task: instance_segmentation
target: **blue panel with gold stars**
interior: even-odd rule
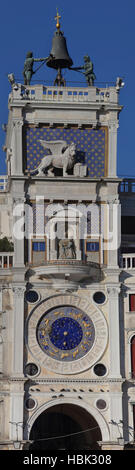
[[[107,138],[107,128],[103,127],[95,129],[89,127],[80,129],[77,127],[68,128],[58,127],[51,128],[46,126],[44,126],[37,128],[27,126],[25,133],[25,151],[27,167],[28,171],[31,171],[37,168],[41,161],[44,156],[48,154],[48,150],[43,148],[39,141],[40,139],[50,141],[65,140],[68,146],[71,142],[75,143],[77,147],[76,158],[76,163],[80,162],[83,164],[87,165],[87,175],[91,177],[100,177],[107,176],[108,151]]]
[[[45,353],[51,357],[60,361],[71,361],[76,360],[82,357],[87,354],[92,347],[94,343],[95,337],[95,330],[94,325],[92,321],[89,316],[79,309],[72,306],[62,306],[51,310],[42,317],[37,326],[37,339],[39,344],[41,348]]]

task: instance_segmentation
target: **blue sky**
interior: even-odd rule
[[[28,50],[32,50],[35,57],[46,57],[49,53],[51,49],[52,37],[55,30],[55,22],[56,8],[57,6],[62,17],[61,22],[61,28],[66,37],[69,53],[73,60],[75,66],[83,64],[83,55],[89,54],[94,64],[94,70],[99,84],[102,82],[106,83],[115,82],[117,77],[120,76],[124,78],[125,86],[120,93],[120,103],[124,106],[123,110],[120,114],[120,125],[118,131],[118,175],[135,176],[134,127],[134,117],[135,95],[134,83],[135,81],[135,4],[134,0],[128,0],[128,2],[117,0],[110,1],[105,0],[93,2],[89,0],[69,0],[64,2],[61,0],[32,0],[20,2],[16,0],[12,2],[5,0],[1,5],[0,43],[1,47],[0,88],[0,174],[6,174],[5,157],[2,147],[5,141],[5,135],[2,129],[2,124],[7,123],[8,115],[8,95],[10,91],[10,85],[7,77],[8,73],[14,72],[16,79],[22,81],[23,79],[22,73],[25,57]],[[45,66],[32,78],[35,80],[53,84],[56,73]],[[65,71],[65,77],[67,81],[79,81],[83,83],[83,76],[74,72]]]

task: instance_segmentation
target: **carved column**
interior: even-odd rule
[[[24,197],[18,197],[13,199],[14,206],[13,207],[13,216],[14,214],[13,223],[14,243],[14,267],[24,267]]]
[[[2,287],[0,287],[0,312],[2,312]]]
[[[115,120],[109,123],[109,160],[108,171],[108,175],[111,177],[116,177],[117,173],[116,165],[117,163],[117,134],[118,124],[116,118],[116,112],[114,118]]]
[[[116,196],[116,197],[107,201],[108,219],[108,232],[107,236],[108,240],[107,244],[108,256],[108,266],[111,267],[118,267],[118,250],[120,246],[121,241],[120,236],[121,230],[120,226],[121,216],[121,207],[119,203],[119,199],[117,195]]]
[[[2,315],[3,317],[2,312],[2,287],[0,287],[0,372],[3,372],[3,335],[2,337],[3,324]]]
[[[120,287],[108,286],[107,290],[109,298],[109,337],[110,359],[110,377],[116,378],[120,378],[121,377],[120,366],[120,335],[119,314],[119,299]]]
[[[14,131],[13,156],[12,161],[13,159],[12,168],[12,174],[17,175],[22,175],[23,171],[23,149],[22,134],[23,120],[21,119],[19,120],[14,120],[13,125]]]
[[[13,323],[13,356],[12,371],[12,375],[14,376],[23,375],[23,362],[24,340],[24,297],[25,287],[23,286],[15,286],[13,287],[14,297],[14,302]]]
[[[17,383],[14,384],[14,389],[12,392],[10,402],[11,406],[10,407],[10,413],[11,419],[10,417],[9,432],[9,439],[15,441],[19,440],[22,441],[23,439],[23,430],[24,410],[24,391],[20,391]]]
[[[118,442],[118,439],[123,438],[123,427],[122,422],[123,418],[122,401],[122,391],[120,390],[116,391],[116,386],[118,389],[121,388],[121,384],[116,384],[115,382],[115,385],[111,384],[112,391],[110,391],[110,441]]]

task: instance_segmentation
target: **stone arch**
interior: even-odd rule
[[[128,348],[128,371],[130,375],[131,378],[132,376],[132,351],[131,353],[132,342],[135,337],[135,330],[131,331],[130,331],[128,335],[128,346],[127,344]]]
[[[104,418],[100,412],[95,408],[84,401],[80,403],[77,399],[67,398],[58,398],[56,399],[48,402],[42,405],[38,408],[37,408],[29,419],[27,425],[27,426],[24,431],[24,439],[27,439],[26,440],[30,438],[31,431],[34,424],[41,414],[48,410],[56,407],[59,405],[72,405],[84,410],[88,415],[92,417],[92,418],[97,424],[101,433],[101,438],[99,438],[103,441],[109,441],[109,428]]]
[[[131,362],[131,366],[130,364],[131,370],[131,378],[135,378],[135,332],[130,339],[130,346]]]

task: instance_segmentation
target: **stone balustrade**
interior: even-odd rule
[[[135,269],[135,253],[126,253],[121,255],[120,266],[122,269],[127,270]]]
[[[12,252],[0,252],[0,269],[9,269],[13,267],[14,265],[14,253]]]
[[[119,193],[135,193],[135,179],[125,179],[120,183],[119,188]]]
[[[88,103],[92,102],[97,103],[108,103],[106,102],[118,103],[118,94],[115,86],[102,88],[98,88],[94,86],[92,87],[59,87],[51,86],[35,85],[25,86],[21,84],[16,84],[13,88],[9,98],[11,103],[12,100],[24,100],[52,102],[62,102],[66,103],[75,102]]]

